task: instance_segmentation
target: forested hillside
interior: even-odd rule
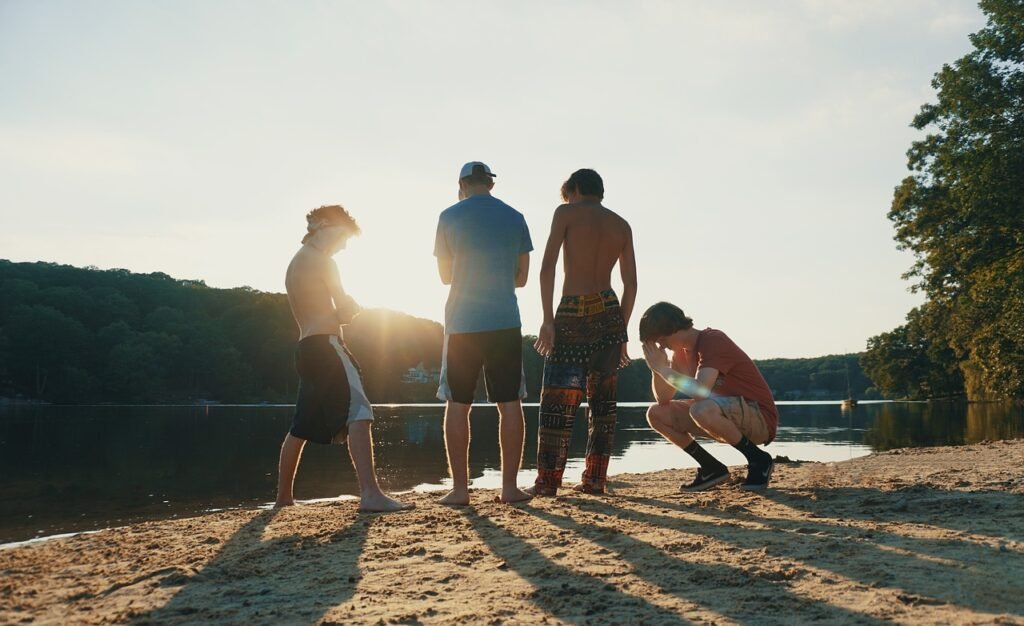
[[[297,332],[285,295],[258,291],[248,288],[214,289],[200,281],[176,279],[161,273],[137,274],[122,270],[85,269],[48,263],[14,263],[0,259],[0,396],[65,403],[263,402],[292,402],[298,384],[292,361]],[[403,375],[414,366],[435,374],[440,362],[443,330],[439,323],[381,309],[363,311],[345,330],[346,341],[361,365],[368,394],[374,402],[435,402],[436,382],[416,383],[402,382]],[[775,359],[758,362],[779,400],[846,398],[848,383],[856,397],[872,397],[871,385],[857,364],[857,354],[803,359]],[[619,400],[650,401],[650,372],[639,358],[620,373]],[[524,336],[524,363],[529,401],[539,399],[544,360],[532,349],[534,336]]]
[[[297,329],[284,294],[264,293],[245,287],[234,289],[212,289],[200,281],[175,279],[162,273],[134,274],[125,270],[83,269],[47,263],[15,263],[0,260],[0,380],[3,395],[60,402],[192,402],[205,399],[227,402],[292,402],[298,384],[292,361]],[[405,370],[421,362],[434,368],[440,362],[441,326],[433,322],[385,310],[367,310],[347,328],[346,340],[364,368],[368,392],[382,401],[404,401],[398,381]]]

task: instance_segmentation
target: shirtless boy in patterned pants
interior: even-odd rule
[[[535,347],[545,358],[538,433],[538,476],[530,492],[540,496],[554,496],[561,485],[575,416],[585,394],[589,405],[589,427],[585,469],[582,482],[573,489],[588,493],[602,493],[605,488],[616,418],[616,390],[618,369],[628,363],[626,327],[635,301],[637,286],[635,262],[631,229],[625,220],[602,205],[604,191],[602,178],[593,170],[583,169],[574,173],[562,186],[563,204],[556,209],[544,254],[540,276],[544,320]],[[564,292],[556,313],[553,306],[555,268],[560,252],[564,248]],[[623,288],[621,304],[611,286],[611,273],[618,262]]]

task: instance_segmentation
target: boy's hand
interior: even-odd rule
[[[630,365],[631,359],[628,353],[626,343],[622,343],[621,347],[619,365],[619,369],[623,369]]]
[[[543,323],[536,339],[534,346],[538,353],[545,357],[550,355],[554,347],[554,323],[549,321]]]
[[[346,295],[345,300],[342,307],[339,307],[336,312],[337,314],[339,324],[344,325],[351,323],[354,317],[360,313],[362,309],[358,303],[350,296]]]
[[[644,358],[648,365],[649,369],[653,372],[657,372],[662,369],[670,366],[670,360],[665,350],[657,347],[655,343],[651,341],[643,342]]]

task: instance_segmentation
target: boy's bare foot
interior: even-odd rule
[[[273,508],[277,509],[286,507],[291,506],[295,506],[295,501],[293,498],[285,500],[278,499],[275,503]]]
[[[441,504],[452,506],[463,506],[468,505],[470,500],[469,497],[468,489],[454,489],[437,501]]]
[[[513,503],[526,501],[532,498],[534,494],[529,489],[523,490],[516,488],[509,489],[503,489],[499,498],[499,501],[505,503]]]
[[[603,494],[605,490],[595,488],[588,485],[584,483],[580,483],[572,487],[573,492],[588,494]]]
[[[404,503],[388,496],[381,492],[362,498],[358,510],[361,512],[391,512],[407,510],[415,508],[415,503]]]

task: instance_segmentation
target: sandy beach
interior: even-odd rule
[[[677,492],[693,470],[618,475],[606,496],[564,496],[511,506],[493,502],[494,492],[476,490],[472,507],[450,509],[434,504],[435,494],[408,494],[418,505],[413,512],[388,515],[357,514],[354,501],[308,504],[279,511],[256,509],[232,510],[191,518],[148,523],[0,549],[0,624],[157,624],[218,623],[273,624],[469,624],[880,623],[1024,623],[1024,441],[1005,441],[958,447],[896,450],[834,464],[779,462],[771,489],[760,495],[739,490],[742,468],[733,468],[733,483],[698,495]]]

